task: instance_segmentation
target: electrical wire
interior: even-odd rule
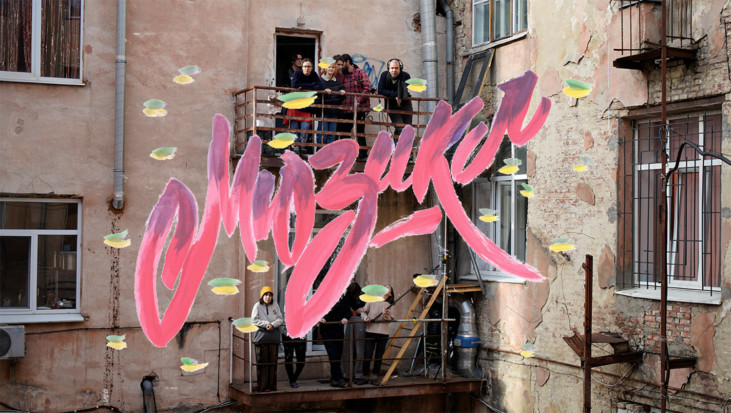
[[[475,396],[469,393],[468,394],[469,396],[480,402],[484,405],[489,409],[494,412],[499,413],[506,413],[492,406],[486,402],[480,397]]]

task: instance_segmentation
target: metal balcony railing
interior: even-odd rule
[[[427,350],[429,338],[439,342],[441,335],[427,335],[426,331],[428,322],[435,322],[443,324],[439,331],[447,328],[447,323],[457,321],[453,319],[436,319],[398,319],[387,321],[375,321],[381,323],[400,323],[405,321],[411,323],[421,322],[420,334],[413,336],[416,340],[413,349],[400,358],[393,357],[394,351],[385,353],[381,359],[383,363],[381,371],[385,371],[392,363],[399,363],[403,361],[408,361],[408,370],[401,371],[401,376],[422,376],[429,379],[430,368],[429,364],[439,364],[436,373],[431,379],[436,380],[445,369],[444,360],[439,353],[435,354]],[[253,333],[242,333],[231,327],[230,376],[229,383],[246,390],[250,393],[254,393],[257,379],[256,370],[258,366],[254,350]],[[321,388],[328,388],[329,374],[316,374],[327,369],[312,366],[331,363],[327,356],[318,351],[316,354],[307,354],[305,368],[309,367],[308,379],[302,378],[298,381],[307,381],[319,383]],[[357,361],[370,361],[373,369],[373,359],[345,357],[340,360],[343,370],[350,373],[345,377],[346,383],[346,388],[354,388],[354,366]],[[349,327],[346,331],[345,339],[331,341],[344,341],[345,354],[355,354],[356,342],[371,340],[367,338],[353,338],[354,329]],[[288,386],[287,375],[278,374],[279,390],[286,390]],[[285,365],[282,348],[283,342],[279,342],[279,355],[277,359],[277,367]],[[317,336],[310,340],[305,339],[297,340],[308,343],[323,344],[325,339]],[[390,336],[389,340],[405,340],[410,337],[406,334],[396,336]],[[373,371],[370,376],[380,378],[381,373]],[[359,323],[362,321],[349,321],[349,323]],[[326,324],[340,324],[340,322],[332,322]],[[311,370],[315,370],[314,375]]]
[[[368,151],[373,139],[382,131],[389,131],[394,139],[399,138],[392,135],[396,127],[404,127],[406,124],[395,124],[390,121],[389,113],[412,114],[412,126],[416,130],[415,147],[423,133],[431,113],[428,109],[430,102],[436,102],[441,99],[411,97],[413,111],[399,111],[388,107],[388,100],[385,96],[374,94],[345,93],[344,96],[361,97],[365,96],[370,99],[371,109],[364,120],[359,120],[354,114],[357,110],[357,99],[354,99],[356,107],[337,106],[315,103],[306,109],[313,117],[307,118],[290,115],[283,109],[281,101],[276,98],[283,94],[298,91],[294,89],[268,86],[253,86],[234,93],[235,103],[235,120],[234,124],[235,146],[235,158],[242,154],[249,138],[257,134],[265,144],[270,140],[279,132],[306,133],[307,141],[293,144],[292,148],[308,148],[313,153],[325,145],[316,141],[315,136],[322,134],[335,135],[336,139],[350,139],[365,138],[368,145],[360,148]],[[347,131],[323,132],[317,130],[316,122],[333,122],[339,125],[347,125]],[[352,118],[332,117],[325,117],[325,109],[334,109],[353,116]],[[291,121],[312,121],[311,129],[291,128]],[[265,145],[263,156],[273,156],[278,152]],[[365,124],[365,133],[357,133],[357,124]],[[330,94],[324,91],[317,91],[318,97]],[[372,109],[380,104],[383,110],[378,112]],[[339,91],[329,93],[340,95]]]

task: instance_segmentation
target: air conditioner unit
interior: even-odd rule
[[[0,359],[21,358],[25,356],[25,343],[24,339],[25,331],[25,327],[21,325],[22,326],[0,326]]]

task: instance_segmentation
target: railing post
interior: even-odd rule
[[[253,385],[252,370],[253,372],[252,365],[253,360],[252,357],[252,347],[251,336],[250,333],[248,338],[249,348],[249,393],[253,392]]]
[[[353,387],[354,365],[355,354],[354,351],[355,347],[354,342],[354,334],[355,324],[348,323],[350,327],[349,332],[349,347],[350,345],[349,354],[350,354],[349,361],[349,387]]]
[[[354,137],[352,138],[356,140],[357,143],[357,120],[358,106],[358,102],[357,97],[354,97],[354,101],[353,122],[353,126],[351,130],[352,136]]]
[[[230,333],[229,344],[230,348],[229,367],[229,385],[232,384],[233,380],[233,358],[234,346],[233,337],[234,339],[233,330],[233,323],[230,323]]]
[[[253,91],[253,101],[252,108],[253,114],[252,112],[253,118],[253,135],[257,135],[257,88],[258,87],[254,86]]]

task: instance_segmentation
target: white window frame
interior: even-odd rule
[[[12,198],[0,198],[0,201],[11,202],[40,203],[77,203],[77,226],[75,230],[45,229],[0,229],[0,237],[31,237],[30,250],[31,254],[28,296],[28,308],[0,308],[0,319],[6,323],[33,323],[56,322],[73,322],[85,320],[81,314],[81,264],[81,231],[82,203],[75,199],[34,199]],[[75,309],[55,309],[39,308],[37,301],[38,273],[38,237],[47,235],[76,235],[76,282]]]
[[[475,46],[492,43],[507,39],[521,37],[521,33],[526,32],[528,27],[528,17],[527,8],[528,0],[524,0],[524,4],[521,0],[473,0],[472,9],[472,45]],[[506,1],[510,3],[510,27],[507,34],[496,38],[494,30],[496,10],[495,3],[498,1]],[[489,34],[487,39],[478,38],[478,34],[475,29],[478,25],[477,23],[478,19],[483,19],[482,26],[487,24],[489,28],[488,32]],[[488,15],[478,14],[476,10],[481,6],[488,4]],[[521,16],[525,20],[521,28]],[[525,6],[526,11],[521,10],[521,6]]]
[[[480,208],[488,208],[488,206],[478,204],[477,190],[481,184],[489,183],[490,191],[490,204],[489,208],[498,210],[502,200],[500,186],[509,186],[511,195],[510,209],[511,225],[511,233],[515,234],[518,230],[516,199],[520,196],[521,183],[528,183],[528,178],[526,173],[521,174],[505,175],[496,172],[489,178],[478,178],[473,181],[472,200],[472,219],[473,223],[479,222]],[[474,258],[480,268],[480,275],[483,281],[492,281],[524,284],[525,280],[506,273],[494,267],[475,254]],[[486,236],[497,245],[501,245],[500,232],[497,228],[501,221],[497,221],[489,224]],[[476,271],[471,262],[471,273],[460,277],[460,279],[477,281]],[[509,253],[514,257],[516,249],[516,237],[512,236]],[[510,142],[511,151],[510,157],[516,157],[516,146]],[[527,209],[526,211],[526,223],[527,221]]]
[[[668,246],[666,254],[666,261],[668,268],[668,300],[686,302],[717,305],[721,303],[720,287],[703,286],[703,271],[702,260],[698,259],[697,277],[696,281],[689,281],[675,278],[676,247],[672,246],[671,241],[677,237],[668,231],[666,235],[666,242]],[[639,244],[640,236],[639,214],[633,214],[632,218],[634,226],[632,251],[634,282],[638,287],[617,291],[616,294],[649,299],[659,299],[660,283],[639,280],[641,253]],[[704,173],[700,172],[707,167],[720,167],[723,163],[717,159],[706,159],[696,153],[697,158],[691,161],[682,161],[678,163],[678,170],[674,173],[681,173],[685,170],[695,170],[699,172],[697,190],[702,192],[704,183]],[[639,130],[635,128],[633,132],[633,167],[635,171],[635,178],[633,182],[634,192],[638,193],[640,183],[639,172],[658,170],[662,168],[661,163],[639,163]],[[704,138],[705,116],[718,114],[717,112],[697,113],[683,113],[681,117],[690,116],[698,116],[698,141],[699,147],[704,148]],[[698,222],[703,222],[704,206],[704,199],[699,195],[697,216]],[[672,140],[671,130],[666,139],[664,150],[669,153]],[[668,159],[666,166],[666,172],[672,170],[676,165],[675,159]],[[637,211],[640,207],[640,199],[633,199],[633,210]],[[698,225],[698,239],[703,239],[703,225]],[[698,256],[703,257],[703,243],[698,244]],[[672,201],[672,194],[668,190],[666,197],[668,204]],[[677,233],[680,225],[676,223],[673,227]],[[677,220],[677,216],[673,217],[668,216],[666,220]],[[715,293],[709,296],[709,290]],[[675,208],[677,214],[679,209]]]
[[[42,4],[41,0],[32,0],[32,23],[31,46],[31,72],[0,71],[0,81],[50,84],[67,85],[84,85],[83,78],[83,49],[84,27],[84,0],[80,0],[80,10],[81,16],[80,20],[79,63],[79,78],[66,78],[46,77],[40,76],[41,68],[41,39],[42,13],[41,8]]]

